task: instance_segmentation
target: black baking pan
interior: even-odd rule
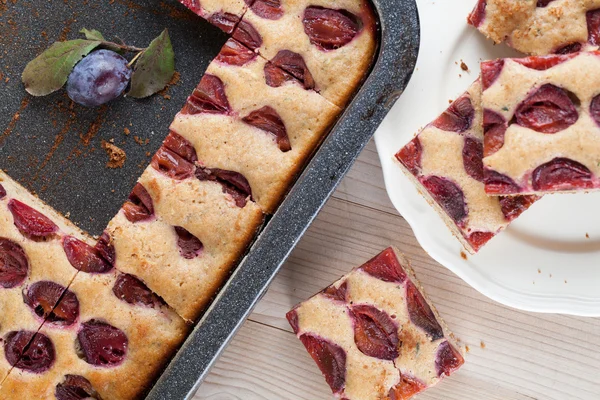
[[[91,0],[31,1],[21,0],[16,2],[0,2],[0,168],[90,233],[99,234],[116,212],[167,133],[169,124],[228,37],[172,0]],[[147,396],[148,400],[190,399],[220,354],[250,313],[293,248],[350,167],[408,83],[416,62],[420,39],[417,8],[414,0],[374,0],[379,20],[380,45],[373,68],[357,93],[274,215],[270,219],[240,264]],[[20,80],[20,74],[27,63],[56,40],[75,39],[82,28],[99,29],[108,40],[117,36],[133,46],[144,47],[165,28],[169,29],[176,56],[177,77],[164,92],[144,100],[123,98],[97,109],[86,109],[73,104],[62,90],[47,97],[34,98],[26,94]],[[122,168],[107,169],[108,158],[101,146],[103,141],[113,142],[126,152],[127,158]]]

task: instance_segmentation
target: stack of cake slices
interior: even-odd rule
[[[481,62],[481,77],[440,116],[395,154],[398,164],[442,218],[468,251],[474,253],[543,195],[551,193],[582,192],[598,189],[600,185],[600,55],[597,50],[597,40],[600,36],[600,1],[586,3],[563,0],[480,0],[467,21],[498,42],[504,41],[516,49],[531,54],[546,54],[551,51],[561,53],[523,58],[503,59]]]
[[[0,177],[0,399],[57,399],[90,398],[118,400],[137,399],[145,393],[169,358],[186,337],[191,323],[198,319],[256,235],[266,215],[273,213],[296,177],[368,72],[377,47],[377,28],[374,12],[367,0],[304,1],[182,0],[182,4],[231,35],[173,122],[164,141],[125,202],[98,240],[91,238],[2,173]]]

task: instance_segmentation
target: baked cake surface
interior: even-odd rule
[[[72,317],[67,309],[52,310],[77,273],[77,269],[72,265],[67,256],[63,245],[67,238],[76,238],[90,244],[94,243],[61,215],[45,204],[7,176],[4,172],[0,171],[0,373],[0,384],[14,365],[27,367],[30,361],[21,359],[25,348],[47,317],[56,325],[65,326],[72,322]]]
[[[286,315],[295,332],[319,367],[337,398],[353,400],[407,399],[433,385],[459,368],[464,362],[463,356],[444,323],[425,295],[413,272],[407,259],[393,248],[388,248],[365,264],[357,268],[318,294],[297,306]]]
[[[114,269],[107,273],[99,274],[80,272],[68,289],[79,300],[79,313],[73,325],[58,327],[46,321],[37,335],[43,335],[45,342],[38,349],[38,354],[45,354],[41,359],[51,358],[48,368],[38,372],[27,369],[15,368],[5,381],[0,391],[0,398],[7,400],[28,399],[53,400],[68,400],[84,398],[119,400],[130,400],[139,398],[150,387],[158,373],[188,333],[189,328],[181,318],[134,276],[121,274]],[[72,397],[76,393],[80,397]]]
[[[482,78],[485,137],[484,142],[484,168],[486,192],[492,195],[541,194],[562,191],[574,192],[595,190],[600,187],[600,95],[600,51],[573,54],[482,62]]]
[[[467,91],[451,104],[444,113],[426,127],[396,154],[396,158],[401,168],[440,215],[447,225],[470,253],[475,253],[486,243],[531,205],[535,201],[535,197],[498,197],[488,196],[485,191],[483,164],[483,114],[481,106],[481,85],[478,79]]]
[[[252,197],[265,213],[274,212],[290,184],[325,134],[341,110],[312,90],[306,90],[299,81],[250,51],[234,39],[230,39],[209,66],[204,77],[188,101],[182,112],[178,113],[171,126],[172,130],[192,143],[200,162],[208,166],[240,172],[247,179],[252,189]]]
[[[191,321],[196,319],[224,281],[230,271],[246,249],[262,222],[262,213],[259,207],[245,195],[239,195],[239,190],[230,182],[237,183],[236,176],[219,175],[210,180],[205,176],[206,169],[192,164],[190,176],[177,180],[154,168],[157,164],[153,161],[140,178],[132,196],[110,223],[107,230],[116,253],[115,265],[120,271],[138,276],[152,290],[160,296],[186,320]],[[134,203],[141,204],[136,210]]]
[[[344,107],[367,72],[373,60],[377,45],[377,33],[376,18],[369,2],[365,0],[256,0],[248,9],[234,33],[234,37],[238,38],[251,48],[256,50],[264,57],[303,81],[307,88],[314,89],[334,104]]]
[[[497,43],[505,42],[510,46],[524,53],[535,55],[543,55],[553,53],[569,53],[581,50],[597,49],[600,44],[600,0],[479,0],[469,17],[468,22],[479,29],[483,34]]]

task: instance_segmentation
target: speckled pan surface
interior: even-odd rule
[[[11,56],[3,58],[0,105],[0,167],[62,213],[69,213],[71,219],[88,232],[99,234],[119,208],[168,131],[168,126],[202,76],[207,66],[225,42],[227,36],[174,1],[139,0],[107,2],[103,0],[47,2],[41,1],[0,4],[0,52]],[[376,0],[380,24],[380,46],[373,70],[278,211],[271,219],[230,281],[196,328],[148,397],[163,400],[189,398],[197,388],[210,367],[263,293],[293,247],[351,165],[408,82],[415,65],[419,44],[419,25],[414,0]],[[44,98],[32,98],[25,95],[20,82],[20,74],[26,64],[54,40],[74,39],[83,27],[98,29],[109,37],[116,35],[135,45],[144,46],[163,29],[168,27],[177,58],[178,81],[163,94],[141,101],[121,99],[107,107],[96,109],[71,108],[63,91]],[[100,144],[111,139],[128,154],[124,168],[112,170],[105,168],[107,157]]]

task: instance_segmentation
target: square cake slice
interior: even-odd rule
[[[308,90],[294,77],[270,63],[234,39],[229,39],[217,57],[212,61],[200,83],[189,98],[185,107],[175,118],[170,129],[191,143],[200,163],[215,168],[237,171],[247,179],[252,191],[252,197],[265,213],[272,213],[276,209],[292,182],[326,134],[341,109],[332,104],[313,90]]]
[[[242,20],[234,32],[234,37],[301,81],[306,88],[314,89],[334,104],[343,108],[368,72],[377,48],[377,20],[369,0],[255,0],[249,7]]]
[[[482,160],[483,154],[483,136],[481,100],[481,85],[479,79],[466,92],[453,102],[445,112],[421,131],[418,135],[399,151],[395,156],[401,168],[417,187],[421,193],[443,218],[446,224],[469,252],[473,254],[531,205],[535,201],[536,197],[491,197],[486,194],[483,181],[484,175]]]
[[[83,266],[78,262],[69,244],[76,240],[95,254],[92,240],[61,215],[7,176],[4,172],[0,171],[0,384],[13,367],[26,368],[36,371],[47,367],[43,358],[40,364],[30,357],[22,357],[30,342],[38,343],[37,331],[45,320],[60,326],[67,326],[74,323],[73,304],[68,304],[57,311],[53,311],[60,298],[70,298],[66,289]],[[110,270],[110,265],[99,258],[96,265]]]
[[[247,8],[245,0],[179,0],[180,3],[184,5],[196,14],[202,17],[225,32],[230,34],[241,19]]]
[[[71,299],[63,298],[56,309],[62,308],[65,301],[78,303],[78,314],[74,322],[67,326],[59,326],[47,319],[37,335],[39,339],[35,343],[35,357],[30,357],[30,361],[40,362],[45,360],[45,369],[36,369],[15,367],[6,379],[0,391],[0,398],[4,400],[38,399],[45,400],[99,399],[112,400],[132,400],[141,398],[154,382],[156,377],[186,336],[190,329],[181,318],[134,276],[120,273],[114,270],[103,274],[79,272],[68,290]]]
[[[407,259],[393,248],[389,248],[340,279],[320,293],[298,305],[287,314],[287,318],[296,334],[318,366],[337,398],[349,400],[405,400],[433,385],[462,366],[464,360],[460,349],[416,279]]]
[[[484,175],[486,192],[491,195],[538,194],[558,192],[577,192],[598,190],[600,186],[600,51],[519,59],[502,59],[482,62],[482,97],[484,136]]]
[[[479,0],[468,18],[468,22],[496,43],[504,42],[519,51],[533,55],[559,54],[570,53],[582,50],[590,50],[597,49],[600,44],[600,1],[596,0],[585,1],[577,0]]]

